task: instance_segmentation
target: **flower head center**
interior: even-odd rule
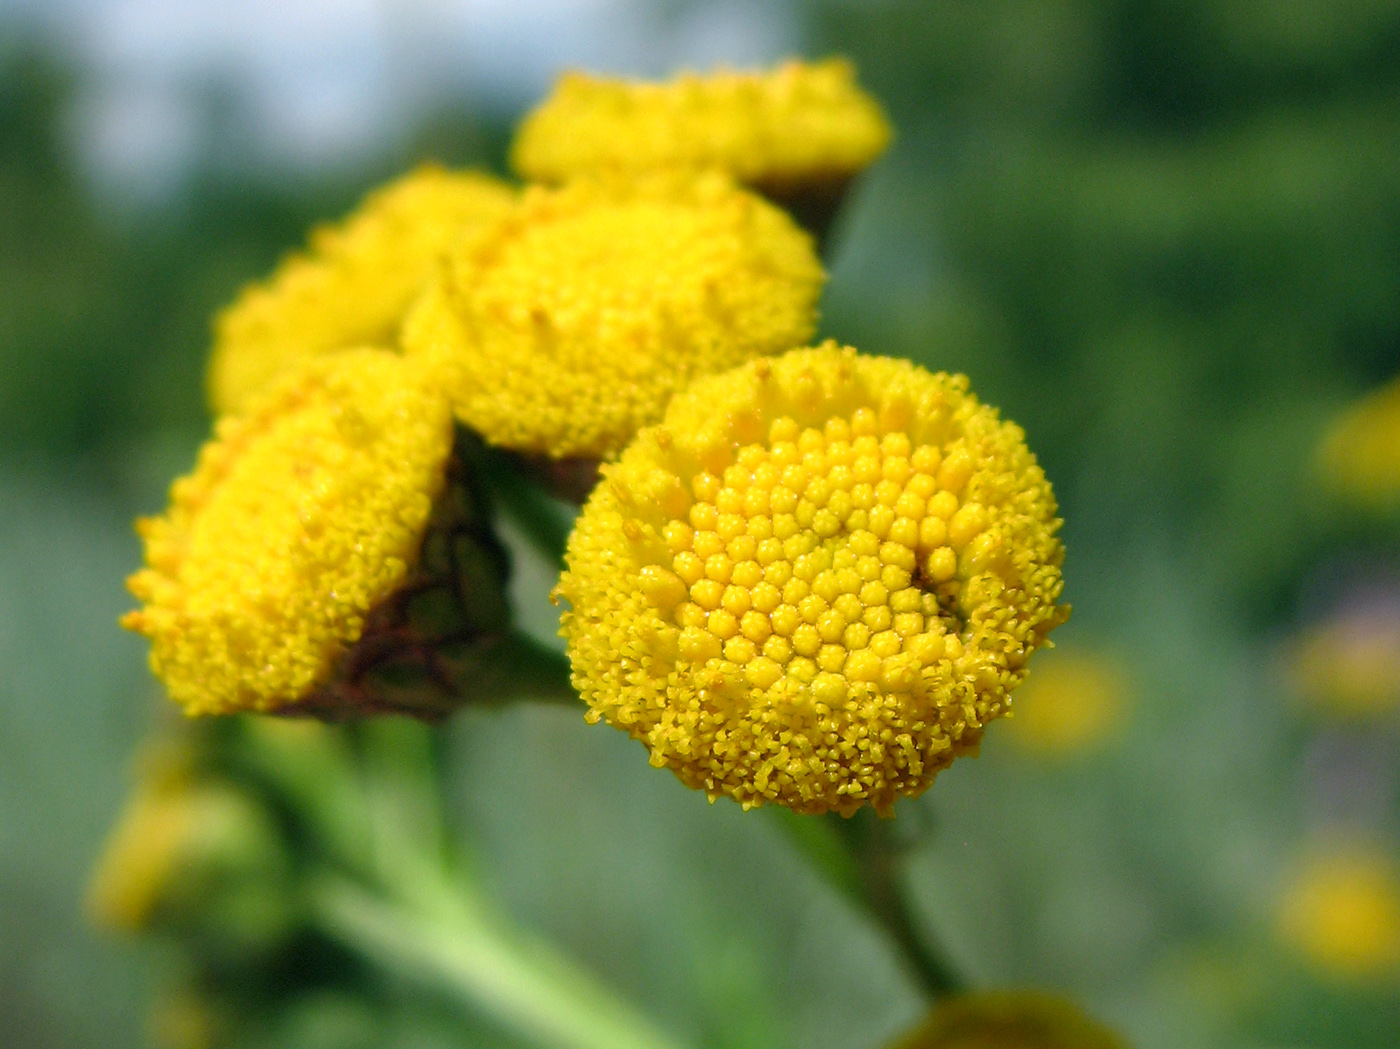
[[[694,501],[685,520],[672,520],[662,531],[672,555],[670,572],[654,567],[647,578],[651,598],[680,626],[679,656],[708,670],[712,680],[756,687],[778,697],[805,691],[825,705],[845,702],[852,692],[918,693],[924,668],[960,651],[959,562],[984,532],[987,520],[979,505],[959,500],[973,463],[964,452],[945,456],[933,445],[914,446],[905,432],[880,433],[876,412],[860,408],[849,417],[832,416],[821,429],[805,428],[786,415],[772,422],[767,442],[745,445],[721,475],[701,471],[690,481]]]

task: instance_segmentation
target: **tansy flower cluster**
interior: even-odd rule
[[[595,720],[605,718],[647,743],[654,764],[669,767],[688,785],[750,805],[775,801],[801,812],[852,811],[868,802],[886,811],[898,796],[920,793],[955,756],[976,748],[986,723],[1003,713],[1031,653],[1064,617],[1054,499],[1019,430],[968,394],[965,380],[826,344],[703,379],[672,401],[662,426],[643,431],[605,475],[575,527],[558,593],[572,608],[563,616],[578,687]]]
[[[339,717],[392,709],[434,718],[501,675],[488,671],[510,634],[505,557],[492,529],[490,500],[465,449],[494,444],[522,474],[577,463],[580,478],[602,477],[577,524],[558,591],[575,684],[590,713],[635,735],[687,784],[750,806],[773,801],[803,812],[888,810],[897,797],[917,794],[956,756],[976,749],[986,724],[1006,711],[1031,654],[1063,618],[1055,500],[1019,429],[976,400],[964,379],[830,345],[809,350],[824,275],[812,236],[780,202],[838,193],[889,141],[886,121],[843,61],[636,86],[567,75],[552,98],[524,122],[513,156],[532,184],[517,188],[483,175],[424,167],[383,188],[218,316],[210,368],[210,397],[222,416],[192,475],[177,482],[166,514],[141,523],[147,564],[129,583],[143,605],[123,622],[152,639],[151,665],[188,712],[276,711]]]

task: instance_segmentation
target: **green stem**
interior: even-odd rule
[[[882,818],[866,807],[838,824],[841,837],[846,841],[857,870],[862,899],[869,912],[885,929],[898,948],[911,972],[931,997],[937,998],[958,992],[964,984],[933,947],[927,934],[920,929],[903,886],[902,867],[905,851],[895,839],[893,819]]]
[[[429,877],[420,879],[403,901],[387,899],[343,877],[327,876],[312,883],[309,891],[312,908],[323,931],[394,973],[410,975],[431,984],[489,1016],[522,1038],[546,1049],[680,1049],[680,1045],[582,971],[543,944],[498,924],[481,904]]]

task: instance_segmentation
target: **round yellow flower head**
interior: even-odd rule
[[[414,307],[402,333],[406,352],[435,362],[459,418],[494,444],[555,459],[607,457],[619,451],[639,428],[659,420],[671,395],[695,376],[800,345],[812,335],[824,275],[809,238],[783,212],[716,173],[698,176],[675,173],[642,179],[577,182],[559,191],[532,187],[509,218],[453,247],[449,270]]]
[[[289,255],[268,280],[248,286],[215,320],[215,339],[208,375],[210,403],[218,413],[242,410],[251,396],[290,365],[306,357],[349,347],[392,343],[407,307],[432,275],[444,250],[461,232],[497,219],[512,207],[516,193],[504,183],[481,173],[448,171],[428,164],[371,193],[354,213],[338,224],[320,227],[312,233],[308,252]]]
[[[1337,842],[1315,849],[1297,869],[1284,891],[1278,916],[1279,934],[1302,956],[1323,970],[1346,979],[1364,979],[1388,973],[1400,973],[1400,873],[1391,857],[1375,847],[1355,842]]]
[[[789,61],[769,71],[743,72],[721,69],[704,76],[687,72],[666,83],[648,83],[595,77],[573,71],[560,77],[552,95],[522,121],[512,151],[512,164],[526,179],[559,184],[581,174],[610,169],[645,171],[666,167],[713,167],[728,171],[740,182],[780,192],[797,184],[845,181],[868,166],[888,145],[892,130],[879,104],[856,84],[854,67],[844,59],[835,58],[813,63]]]
[[[571,605],[562,617],[577,688],[590,707],[590,720],[604,718],[647,744],[653,765],[669,767],[688,785],[751,806],[773,801],[803,813],[852,812],[868,802],[883,812],[900,796],[918,795],[955,756],[975,750],[986,722],[1006,712],[1009,692],[1024,678],[1028,656],[1068,614],[1060,605],[1062,551],[1052,492],[1018,428],[975,400],[963,377],[929,373],[906,361],[862,356],[829,342],[702,379],[672,401],[662,425],[642,431],[592,494],[575,527],[557,594]]]
[[[890,1049],[1128,1049],[1124,1041],[1092,1019],[1070,1002],[1043,993],[1022,991],[991,991],[959,995],[940,1001],[920,1027],[894,1044]]]
[[[1325,482],[1335,490],[1359,503],[1383,507],[1392,506],[1400,501],[1400,377],[1362,399],[1341,415],[1327,433],[1318,452],[1317,464]]]
[[[1050,757],[1088,750],[1108,740],[1120,728],[1130,696],[1130,689],[1122,668],[1111,657],[1086,651],[1059,648],[1039,665],[1036,672],[1016,695],[1015,714],[1010,720],[1009,737],[1027,751]]]
[[[244,415],[222,419],[191,475],[175,482],[166,514],[138,522],[148,566],[130,577],[129,588],[145,607],[124,617],[123,625],[152,639],[151,667],[190,714],[274,709],[294,703],[327,679],[338,657],[361,636],[368,613],[397,589],[416,560],[453,443],[450,409],[417,367],[388,351],[361,349],[304,361],[256,399]]]

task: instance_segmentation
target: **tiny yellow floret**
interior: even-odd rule
[[[960,994],[940,1000],[923,1023],[915,1030],[896,1041],[889,1049],[1127,1049],[1127,1043],[1068,1001],[1042,992],[1020,990],[1016,991],[986,991]]]
[[[122,624],[151,638],[151,668],[190,715],[269,710],[293,703],[324,681],[337,657],[360,637],[367,613],[394,592],[416,560],[435,497],[441,489],[454,434],[449,407],[418,367],[385,350],[361,349],[304,361],[253,401],[244,415],[225,417],[201,452],[193,473],[172,485],[170,507],[163,516],[139,521],[147,567],[131,576],[128,586],[144,607],[125,616]]]
[[[879,104],[857,85],[853,66],[842,58],[811,63],[790,60],[768,71],[740,72],[721,68],[708,74],[684,73],[662,84],[602,78],[576,72],[563,74],[551,95],[521,123],[512,151],[512,166],[526,178],[551,184],[603,170],[646,171],[669,167],[713,167],[730,172],[739,181],[769,190],[822,181],[843,182],[866,167],[889,145],[891,128]]]
[[[1027,659],[1069,611],[1059,604],[1062,553],[1053,494],[1018,428],[975,400],[964,377],[929,373],[906,361],[863,356],[830,343],[702,378],[673,400],[661,425],[642,431],[617,462],[607,465],[571,536],[557,597],[569,602],[562,619],[577,688],[590,707],[589,720],[605,719],[647,744],[653,765],[668,767],[689,786],[751,806],[773,801],[804,813],[853,812],[866,803],[886,812],[898,797],[917,795],[959,754],[975,751],[986,723],[1007,711],[1009,693],[1025,677]],[[941,550],[952,571],[931,576],[924,566]],[[923,526],[933,518],[959,522],[952,531]]]
[[[714,173],[578,182],[558,191],[533,186],[513,214],[477,236],[460,239],[451,251],[450,268],[411,311],[401,340],[408,355],[432,362],[462,421],[496,445],[552,458],[603,458],[618,452],[641,426],[658,422],[671,395],[694,377],[803,344],[816,328],[816,303],[825,277],[809,238],[782,211]]]
[[[513,206],[515,193],[508,185],[483,173],[450,171],[427,164],[370,193],[356,211],[337,224],[319,227],[312,233],[307,251],[290,254],[267,280],[250,285],[214,320],[215,338],[208,373],[209,398],[216,413],[242,410],[249,398],[289,366],[306,357],[359,345],[392,345],[409,304],[432,275],[445,249],[464,231],[499,218]]]
[[[1296,869],[1283,894],[1278,915],[1278,928],[1282,939],[1315,966],[1332,975],[1347,980],[1362,980],[1400,971],[1400,871],[1393,858],[1372,844],[1346,841],[1317,846]]]

